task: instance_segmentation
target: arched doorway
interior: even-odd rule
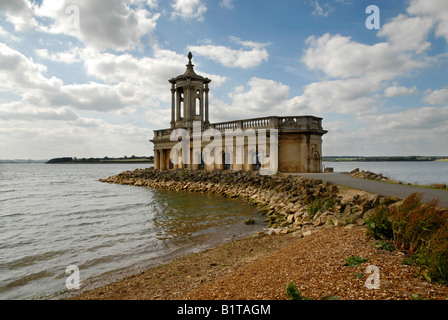
[[[259,152],[254,152],[252,155],[252,170],[257,171],[259,171],[261,167],[260,156]]]
[[[198,154],[198,163],[199,161],[198,169],[200,170],[204,170],[205,168],[205,164],[203,154],[202,152]]]
[[[223,169],[226,170],[231,170],[231,157],[230,153],[226,152],[224,153],[223,154]]]

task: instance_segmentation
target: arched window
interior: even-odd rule
[[[197,98],[195,100],[195,106],[196,114],[198,117],[201,113],[201,105],[200,100],[201,99]]]
[[[183,118],[184,116],[184,96],[182,91],[180,94],[180,117]]]

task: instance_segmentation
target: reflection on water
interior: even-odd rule
[[[137,265],[144,266],[149,260],[153,263],[179,254],[198,251],[236,235],[248,235],[264,228],[261,216],[256,208],[244,202],[207,194],[176,192],[102,183],[97,180],[123,171],[136,169],[128,164],[56,165],[34,164],[0,165],[0,299],[24,299],[51,294],[65,289],[65,270],[68,265],[79,266],[81,280],[93,277],[108,271]],[[251,227],[241,221],[252,217],[257,223]]]

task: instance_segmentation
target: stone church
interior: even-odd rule
[[[161,170],[172,170],[180,168],[185,168],[193,170],[255,170],[260,172],[264,169],[269,168],[271,174],[276,172],[293,173],[322,172],[322,136],[328,132],[322,129],[322,118],[311,116],[273,116],[214,123],[209,122],[209,84],[211,80],[195,73],[191,51],[188,55],[189,60],[185,73],[169,80],[171,84],[171,120],[169,129],[154,130],[154,137],[151,141],[154,145],[154,168]],[[216,113],[220,110],[211,110]]]

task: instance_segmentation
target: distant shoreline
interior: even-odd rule
[[[374,156],[370,157],[350,156],[324,156],[322,160],[324,162],[397,162],[401,161],[408,162],[423,161],[427,162],[436,161],[448,161],[448,156]]]
[[[153,157],[137,157],[133,156],[129,158],[128,157],[120,158],[111,158],[107,157],[101,158],[82,158],[82,159],[66,157],[51,159],[45,163],[50,164],[98,164],[96,163],[103,164],[109,164],[113,163],[114,164],[119,163],[126,164],[133,163],[137,163],[142,164],[140,163],[154,164]]]
[[[153,164],[154,160],[153,156],[145,157],[139,157],[131,156],[133,157],[113,158],[106,157],[102,158],[79,158],[73,157],[54,158],[49,160],[45,159],[34,160],[30,159],[15,159],[11,160],[7,159],[0,160],[0,164],[21,164],[42,163],[57,164],[55,163],[66,164],[84,164],[103,163],[107,164],[114,163],[140,163]],[[448,161],[448,156],[371,156],[367,157],[361,156],[324,156],[322,160],[324,162],[401,162],[414,162],[416,161],[421,162]]]
[[[125,161],[118,161],[120,160],[115,161],[111,160],[112,161],[80,161],[60,162],[44,162],[47,164],[135,164],[152,164],[155,162],[151,161],[131,161],[133,160]]]

